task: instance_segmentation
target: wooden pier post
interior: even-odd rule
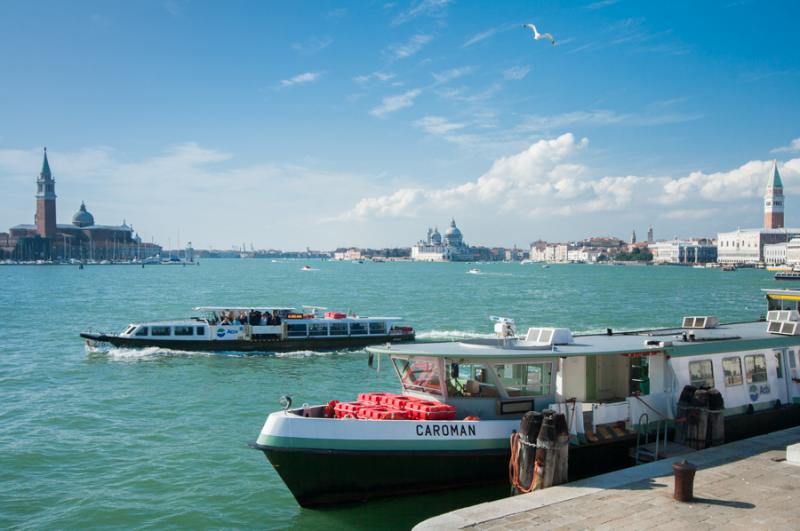
[[[542,425],[536,443],[536,450],[535,465],[536,479],[535,490],[540,490],[549,487],[553,484],[553,480],[556,464],[556,459],[557,453],[555,449],[556,433],[555,429],[554,416],[555,412],[551,410],[545,410],[542,412],[543,418]]]
[[[536,450],[535,445],[542,423],[542,413],[534,411],[528,411],[521,420],[518,433],[520,442],[517,457],[518,482],[521,489],[529,489],[535,479],[535,458]],[[512,482],[511,495],[516,495],[522,492]]]
[[[570,436],[565,414],[557,412],[554,416],[555,441],[556,464],[553,479],[553,485],[563,484],[568,482],[568,478],[569,442]]]

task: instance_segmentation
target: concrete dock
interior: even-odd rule
[[[800,466],[787,461],[787,447],[800,442],[800,426],[789,429],[630,468],[563,485],[458,510],[423,521],[414,530],[465,529],[470,528],[486,530],[551,529],[555,530],[604,529],[617,531],[640,529],[764,529],[787,530],[800,528]],[[671,464],[684,458],[698,467],[694,483],[694,502],[683,503],[672,500],[674,484]],[[800,456],[796,446],[789,454],[791,458]]]

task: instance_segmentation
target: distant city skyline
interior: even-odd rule
[[[0,46],[13,52],[0,56],[4,82],[0,87],[0,179],[3,185],[0,231],[19,223],[34,223],[31,209],[42,149],[46,145],[59,199],[58,223],[64,223],[83,200],[97,218],[113,224],[132,223],[147,242],[192,241],[196,248],[226,249],[244,243],[260,248],[411,247],[429,226],[455,218],[473,245],[523,247],[536,240],[567,241],[604,234],[627,240],[633,228],[641,236],[651,224],[658,238],[698,236],[763,225],[762,197],[775,158],[784,181],[787,227],[800,225],[794,205],[800,205],[800,61],[795,26],[800,6],[792,2],[592,2],[534,6],[523,1],[487,4],[437,0],[359,5],[349,3],[295,4],[185,2],[172,0],[129,4],[37,2],[7,2],[0,23]],[[557,45],[531,40],[525,21],[555,35]]]

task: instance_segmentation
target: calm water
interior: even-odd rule
[[[279,396],[290,393],[296,404],[351,399],[361,390],[396,390],[393,374],[385,369],[379,374],[367,367],[365,352],[322,354],[302,352],[271,356],[234,356],[116,349],[106,353],[87,352],[77,333],[87,327],[118,332],[130,321],[187,316],[194,305],[311,304],[366,314],[403,315],[425,338],[491,332],[490,314],[516,317],[519,325],[560,325],[581,331],[675,325],[684,314],[715,314],[723,320],[751,319],[763,312],[761,288],[777,286],[770,272],[754,270],[728,272],[687,268],[562,265],[544,269],[537,265],[481,264],[482,275],[465,274],[471,264],[366,263],[362,264],[313,262],[319,271],[300,272],[301,263],[260,260],[206,260],[198,267],[152,266],[42,267],[0,266],[0,528],[82,528],[90,525],[118,528],[313,528],[361,527],[404,528],[435,514],[506,494],[504,486],[393,500],[329,510],[301,510],[261,453],[247,448],[246,443],[255,439],[268,412],[277,409]]]

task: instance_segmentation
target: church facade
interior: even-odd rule
[[[83,202],[69,224],[58,224],[56,218],[56,204],[55,181],[52,174],[45,147],[43,158],[42,169],[37,179],[36,210],[33,224],[22,224],[11,227],[7,233],[0,233],[0,258],[22,261],[44,260],[63,261],[71,260],[88,261],[94,260],[125,261],[141,259],[160,254],[162,248],[156,244],[143,242],[133,229],[124,222],[120,225],[97,225]]]
[[[415,261],[443,262],[446,261],[469,261],[474,259],[474,255],[463,241],[463,235],[453,219],[443,238],[437,228],[433,229],[429,228],[425,240],[421,240],[411,248],[411,259]]]

